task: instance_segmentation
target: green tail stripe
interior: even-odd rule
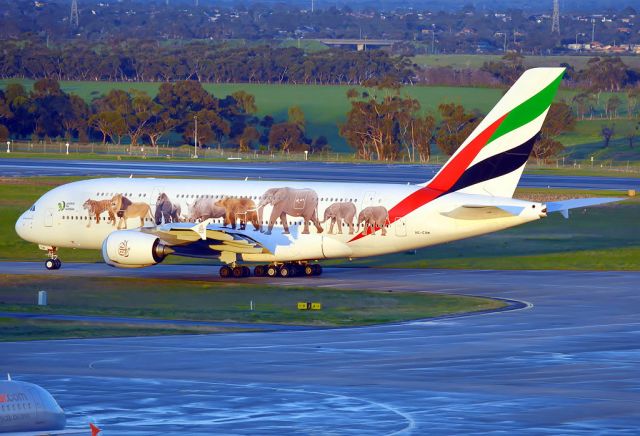
[[[555,96],[560,83],[562,80],[564,73],[563,71],[555,80],[537,94],[510,111],[505,119],[496,130],[488,142],[489,143],[509,132],[514,130],[532,121],[541,115],[551,104]]]

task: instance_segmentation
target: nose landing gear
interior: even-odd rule
[[[57,257],[57,247],[47,247],[43,249],[47,249],[49,259],[45,260],[45,268],[48,270],[55,270],[60,269],[62,264],[61,260]]]

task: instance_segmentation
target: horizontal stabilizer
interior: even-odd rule
[[[564,218],[568,218],[570,209],[594,206],[623,200],[623,198],[618,198],[606,197],[604,198],[587,198],[564,200],[565,201],[550,202],[546,203],[547,213],[560,212]]]
[[[500,218],[518,216],[522,211],[524,207],[516,206],[477,205],[464,205],[454,209],[451,211],[442,213],[442,215],[455,219],[470,220],[476,220]]]

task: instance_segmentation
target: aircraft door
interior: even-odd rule
[[[44,226],[47,227],[51,227],[53,226],[54,208],[50,208],[45,211],[44,222]]]
[[[407,226],[405,218],[400,218],[395,221],[395,232],[396,236],[401,237],[406,237],[407,235]]]
[[[366,191],[364,195],[360,209],[363,209],[369,206],[373,206],[376,205],[377,193],[374,191]]]

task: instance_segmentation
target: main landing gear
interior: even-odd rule
[[[60,269],[60,268],[62,264],[61,260],[59,259],[57,255],[57,251],[56,247],[47,247],[46,249],[48,253],[49,258],[45,262],[45,266],[47,270],[55,270]]]
[[[258,277],[269,277],[273,278],[278,277],[284,278],[300,276],[318,276],[322,274],[322,268],[320,264],[298,263],[285,263],[281,264],[259,265],[254,268],[253,276]],[[249,267],[236,265],[230,266],[225,265],[220,268],[220,277],[225,278],[242,278],[252,276]]]

